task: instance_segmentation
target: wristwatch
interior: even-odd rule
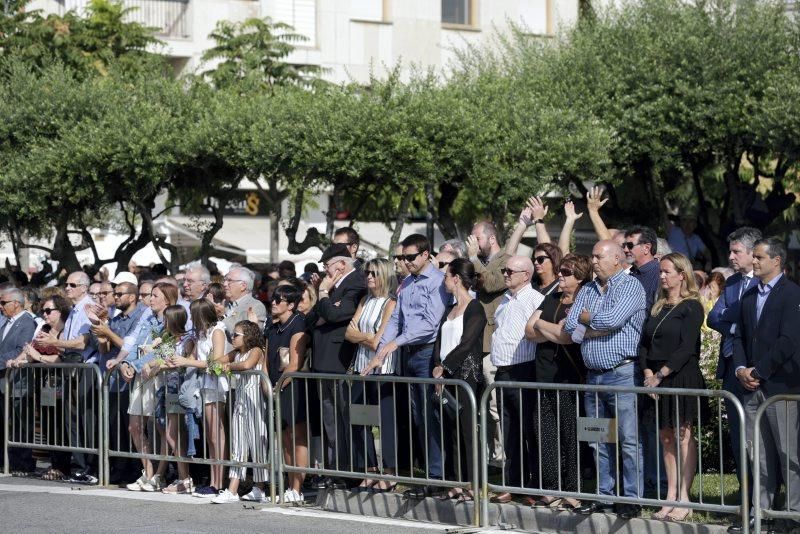
[[[762,378],[755,367],[754,367],[751,372],[751,377],[757,380],[761,380]]]
[[[655,375],[659,380],[663,380],[665,377],[665,375],[660,370],[656,372]]]
[[[536,219],[532,222],[534,222],[534,224],[544,224],[544,219]]]

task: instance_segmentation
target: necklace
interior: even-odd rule
[[[670,308],[664,316],[659,322],[656,326],[651,337],[651,345],[658,330],[658,329],[667,317],[682,303],[684,299],[680,299],[677,303]]]
[[[283,333],[291,324],[295,319],[295,318],[299,316],[299,313],[295,313],[289,321],[284,325],[279,325],[278,327],[278,331],[279,333]]]

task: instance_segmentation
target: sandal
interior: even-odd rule
[[[41,476],[41,480],[52,481],[64,481],[65,477],[64,473],[57,469],[50,469]]]
[[[660,520],[665,521],[663,520],[668,520],[669,515],[672,511],[673,509],[671,506],[670,508],[664,509],[663,508],[657,512],[656,512],[651,515],[651,519]]]
[[[443,501],[452,500],[458,500],[463,493],[463,490],[460,488],[451,488],[447,493],[437,496],[437,499]]]
[[[543,496],[542,498],[536,499],[531,506],[534,508],[557,508],[562,500],[561,498],[555,498],[551,500],[546,500]]]
[[[561,503],[555,508],[559,511],[568,511],[572,512],[576,510],[581,505],[580,501],[576,501],[578,504],[571,504],[568,500],[564,498],[565,499],[561,499]]]
[[[475,499],[474,498],[471,491],[462,491],[458,496],[456,504],[464,503],[469,501],[473,501]]]

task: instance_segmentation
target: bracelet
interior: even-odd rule
[[[534,222],[534,224],[544,224],[544,219],[536,219],[532,222]]]
[[[656,378],[660,379],[658,380],[662,380],[666,377],[665,376],[660,370],[655,373]]]

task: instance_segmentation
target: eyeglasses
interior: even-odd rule
[[[566,268],[560,268],[559,270],[559,274],[565,277],[572,276],[574,276],[574,272],[572,269]]]
[[[516,273],[522,273],[527,271],[517,270],[513,270],[508,268],[504,268],[500,270],[502,274],[509,277]]]
[[[94,297],[101,296],[105,297],[106,296],[112,293],[113,292],[107,291],[99,291],[101,292],[91,293],[90,292],[90,296]]]
[[[365,277],[370,277],[368,276],[376,277],[377,275],[376,271],[370,270],[365,270],[364,273],[365,273]]]
[[[54,308],[43,308],[42,311],[44,315],[48,315],[53,312],[56,311],[58,311],[58,309]]]
[[[70,282],[66,283],[66,286],[70,288],[76,288],[80,286],[85,286],[88,284],[80,283],[68,283]]]
[[[546,261],[550,259],[548,255],[543,255],[541,256],[537,256],[533,258],[533,261],[541,265],[542,264]]]
[[[233,335],[233,337],[242,336],[244,336],[244,333],[240,332],[235,332]]]
[[[140,292],[139,295],[140,298],[146,298],[151,296],[153,294],[150,292]]]
[[[222,281],[227,284],[234,282],[240,282],[244,283],[244,280],[236,279],[232,279],[226,278]]]
[[[417,252],[417,253],[402,255],[404,254],[396,255],[395,254],[394,259],[401,261],[410,262],[408,263],[415,261],[417,257],[421,254],[423,254],[421,252]]]
[[[438,265],[440,269],[441,269],[451,264],[453,262],[438,262]]]
[[[629,241],[623,243],[623,247],[626,249],[632,250],[635,246],[639,245],[641,243],[634,243]]]
[[[286,302],[285,299],[284,299],[277,297],[273,297],[270,302],[276,304],[276,305],[282,303],[282,302]]]
[[[16,301],[4,301],[0,300],[0,306],[5,306],[5,305]]]
[[[126,295],[133,295],[133,293],[123,292],[114,292],[113,294],[115,298],[120,298]],[[147,295],[149,295],[148,293]]]

